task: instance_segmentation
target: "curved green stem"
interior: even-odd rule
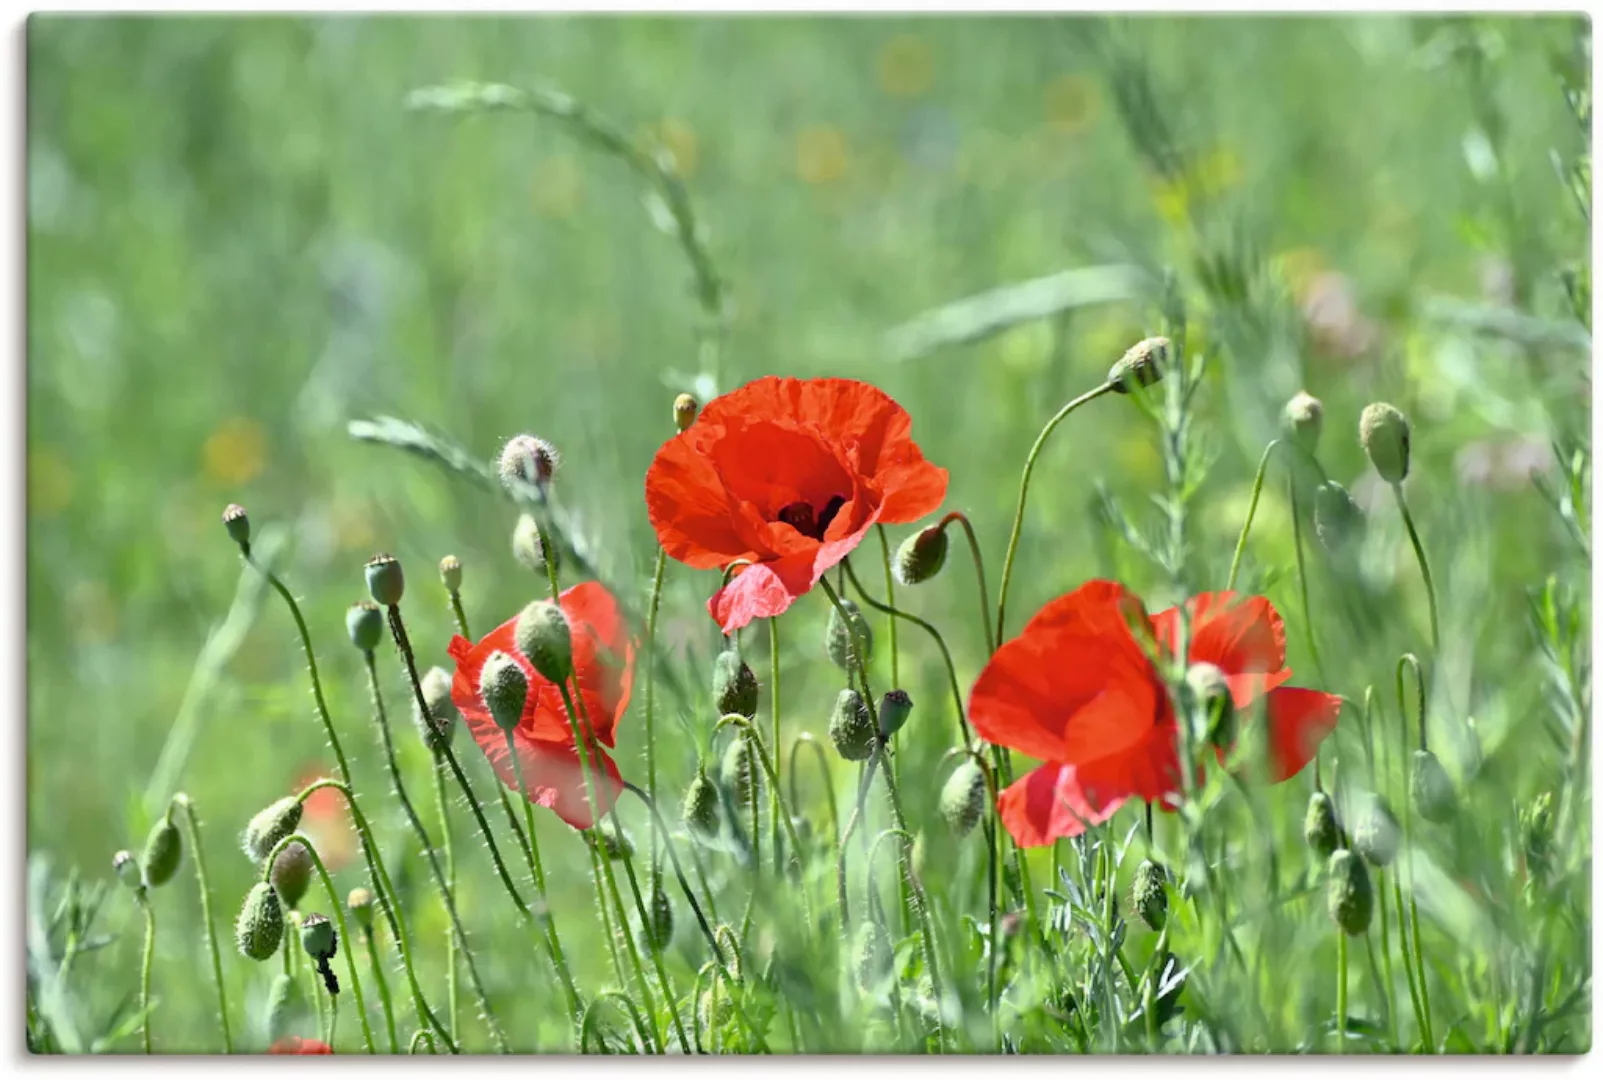
[[[628,781],[623,781],[623,789],[633,794],[645,804],[664,839],[664,848],[669,856],[677,880],[697,919],[698,924],[712,951],[720,970],[724,970],[725,961],[714,931],[703,913],[694,891],[689,884],[655,802],[648,794]],[[699,868],[700,858],[692,848],[692,856]]]
[[[655,707],[656,643],[656,630],[667,557],[665,550],[659,544],[656,558],[647,612],[644,652],[645,674],[644,709],[647,779],[647,790],[655,797],[656,789],[656,762],[654,728]],[[652,866],[656,867],[658,846],[661,840],[653,820],[651,835]]]
[[[450,606],[454,623],[461,636],[471,641],[472,639],[459,592],[454,590],[449,593]]]
[[[764,763],[769,774],[771,820],[770,843],[776,873],[782,874],[781,847],[779,842],[781,807],[779,780],[779,755],[781,712],[780,675],[780,650],[778,632],[778,617],[768,618],[771,667],[770,705],[772,738],[770,744],[773,748],[774,760],[770,768],[766,759]],[[797,849],[793,855],[799,861],[801,852]],[[794,848],[794,832],[792,828],[791,833]],[[788,815],[785,825],[789,826]]]
[[[1436,590],[1428,561],[1401,485],[1394,483],[1392,489],[1419,565],[1427,594],[1433,652],[1439,655],[1441,646]]]
[[[370,924],[362,929],[369,960],[369,965],[377,987],[381,1005],[384,1014],[391,1054],[399,1053],[399,1047],[391,994],[380,958],[374,932]]]
[[[580,1025],[580,1053],[589,1053],[592,1040],[601,1047],[600,1036],[594,1032],[604,1003],[619,1003],[629,1019],[642,1053],[650,1053],[653,1045],[649,1030],[632,999],[619,991],[604,991],[594,997],[584,1012]]]
[[[425,1028],[415,1032],[408,1046],[408,1055],[414,1055],[418,1053],[418,1046],[421,1041],[427,1040],[429,1053],[434,1054],[437,1049],[433,1033]]]
[[[628,914],[623,902],[611,864],[611,857],[604,852],[598,852],[604,871],[605,884],[615,912],[620,935],[624,941],[626,950],[648,1014],[655,1014],[656,1008],[649,982],[639,956],[639,948],[628,925]],[[662,1039],[652,1027],[654,1051],[659,1054],[665,1052]],[[643,903],[640,914],[646,915]],[[674,1019],[677,1024],[678,1018],[675,1010]],[[669,1005],[671,1010],[672,1002],[670,998]]]
[[[738,714],[729,714],[720,719],[714,730],[714,735],[725,726],[737,726],[751,740],[759,761],[767,777],[771,791],[775,792],[774,801],[776,816],[783,817],[785,831],[799,875],[801,870],[801,847],[791,819],[792,815],[780,802],[777,793],[779,789],[779,778],[755,724],[751,719]],[[801,891],[804,908],[809,925],[812,921],[810,902],[804,887]],[[782,874],[784,870],[776,864],[776,870]]]
[[[945,1025],[941,1022],[939,1004],[945,1001],[943,981],[941,977],[937,946],[928,910],[927,899],[911,867],[911,854],[913,839],[902,822],[896,828],[882,832],[871,847],[866,863],[870,896],[877,895],[874,885],[875,856],[881,842],[893,834],[902,842],[899,857],[899,875],[906,883],[913,900],[912,907],[919,924],[924,963],[931,980],[931,991],[937,1003],[936,1039],[937,1047],[945,1049]],[[886,770],[882,773],[895,796],[890,770]],[[893,806],[899,804],[899,799],[893,799]]]
[[[895,607],[894,576],[892,570],[890,547],[883,525],[876,524],[875,528],[880,541],[888,607]],[[899,669],[899,653],[896,621],[894,617],[889,620],[888,629],[888,637],[891,665],[891,682],[893,686],[900,686]],[[778,734],[776,729],[775,736],[775,744],[777,745]]]
[[[979,602],[981,610],[981,622],[988,656],[994,654],[996,645],[992,632],[988,591],[981,550],[975,531],[967,516],[959,511],[953,511],[944,516],[939,524],[943,528],[954,520],[961,524],[966,536],[976,574]]]
[[[1422,1032],[1429,1052],[1436,1053],[1426,970],[1423,963],[1423,952],[1419,926],[1412,835],[1412,798],[1403,797],[1403,819],[1404,855],[1409,878],[1409,903],[1408,916],[1413,966],[1418,980],[1418,1003]],[[1426,698],[1421,666],[1413,654],[1404,654],[1399,660],[1396,670],[1396,684],[1399,713],[1403,720],[1399,729],[1403,742],[1402,761],[1406,769],[1409,758],[1407,722],[1403,673],[1404,666],[1412,667],[1415,677],[1421,750],[1425,749],[1426,715]],[[1403,918],[1399,895],[1399,924]]]
[[[210,962],[218,1001],[219,1015],[225,1054],[231,1054],[233,1050],[229,1021],[227,1000],[213,915],[204,852],[201,842],[199,823],[191,801],[185,793],[180,792],[173,797],[172,804],[181,808],[196,868],[196,874]]]
[[[432,769],[437,812],[439,819],[445,862],[445,888],[454,895],[456,890],[456,875],[454,854],[444,779],[445,771],[443,761],[435,754]],[[458,973],[459,963],[457,942],[453,928],[446,931],[447,993],[448,997],[447,1016],[450,1031],[454,1041],[460,1041]]]
[[[642,896],[631,858],[626,852],[622,860],[636,909],[665,1003],[668,1010],[682,1051],[687,1054],[691,1053],[691,1047],[684,1030],[672,985],[666,970],[661,953],[661,948],[651,931],[651,916]]]
[[[1288,476],[1288,493],[1292,523],[1294,545],[1305,631],[1310,651],[1321,686],[1328,686],[1329,682],[1324,670],[1317,640],[1309,597],[1308,581],[1304,559],[1299,499],[1294,476]]]
[[[1274,439],[1267,444],[1260,460],[1255,476],[1247,513],[1235,547],[1226,584],[1225,591],[1233,591],[1250,529],[1254,521],[1269,462],[1274,450],[1281,445],[1281,439]]]
[[[799,813],[800,802],[796,792],[796,779],[798,772],[796,765],[798,747],[810,746],[816,755],[823,781],[831,828],[831,840],[836,844],[839,840],[839,823],[836,800],[828,756],[819,741],[808,732],[802,732],[793,740],[790,757],[793,766],[787,777],[792,813]]]
[[[144,914],[145,933],[140,975],[141,1015],[141,1034],[144,1054],[148,1056],[152,1053],[151,1026],[151,1011],[152,1007],[150,991],[156,928],[153,905],[147,891],[142,886],[138,902]]]

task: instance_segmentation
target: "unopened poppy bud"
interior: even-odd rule
[[[1168,363],[1169,342],[1167,338],[1159,336],[1142,340],[1133,346],[1113,365],[1108,374],[1107,381],[1115,392],[1127,394],[1136,386],[1146,387],[1154,384],[1162,378]]]
[[[894,966],[894,954],[883,930],[873,920],[867,920],[859,926],[854,947],[854,969],[859,989],[866,994],[875,993],[891,974]]]
[[[659,878],[654,880],[648,906],[649,919],[645,927],[649,943],[659,951],[666,948],[671,941],[674,929],[674,913],[672,903]]]
[[[385,619],[382,609],[370,601],[362,601],[350,607],[347,612],[346,621],[348,634],[354,646],[364,653],[372,653],[382,641],[385,628]]]
[[[1234,743],[1236,732],[1233,700],[1227,679],[1221,669],[1210,663],[1200,662],[1189,665],[1186,675],[1186,686],[1206,726],[1201,733],[1205,741],[1218,748],[1228,748]]]
[[[303,843],[295,842],[286,846],[275,859],[269,874],[269,880],[279,895],[282,905],[289,909],[295,909],[307,892],[313,872],[313,862],[311,853]]]
[[[514,559],[526,569],[536,573],[546,573],[548,557],[561,569],[556,550],[546,544],[538,523],[534,516],[526,513],[520,516],[512,535],[511,545]]]
[[[269,1042],[276,1042],[286,1034],[292,1017],[292,1013],[301,1002],[297,984],[289,975],[282,973],[276,975],[270,987],[267,1000],[266,1025]]]
[[[442,583],[450,594],[459,593],[463,578],[463,567],[458,557],[454,555],[445,555],[438,566]]]
[[[1366,525],[1364,514],[1354,498],[1341,484],[1327,480],[1315,489],[1314,508],[1314,523],[1316,534],[1322,546],[1330,553],[1337,554],[1347,551],[1362,538]]]
[[[692,834],[705,839],[717,837],[719,830],[718,790],[699,768],[686,791],[681,808],[682,818]]]
[[[723,756],[720,775],[724,786],[732,791],[736,804],[743,807],[749,805],[755,795],[758,784],[753,751],[746,737],[738,737],[731,741]]]
[[[1352,834],[1352,849],[1374,866],[1383,868],[1393,861],[1397,852],[1399,840],[1398,825],[1385,798],[1379,795],[1373,795],[1368,799],[1354,826]]]
[[[1167,873],[1164,867],[1150,860],[1143,860],[1138,868],[1132,884],[1132,905],[1146,924],[1153,930],[1161,930],[1166,920],[1168,898],[1166,890]]]
[[[840,691],[831,719],[828,732],[830,740],[843,758],[849,761],[864,761],[871,755],[877,736],[875,725],[865,702],[856,690],[847,688]]]
[[[729,988],[720,975],[715,977],[712,984],[703,991],[698,1006],[702,1027],[706,1029],[715,1029],[727,1023],[733,1015],[733,1002],[729,995]]]
[[[419,682],[426,714],[413,701],[413,718],[425,745],[432,751],[438,752],[452,741],[459,716],[451,695],[452,675],[437,665],[424,674]]]
[[[927,527],[907,537],[897,549],[893,566],[894,578],[902,585],[909,586],[921,583],[935,577],[943,567],[948,548],[948,540],[944,526],[937,524]]]
[[[826,637],[827,654],[840,669],[848,671],[859,665],[857,650],[859,643],[862,653],[859,666],[866,667],[872,657],[873,641],[871,628],[857,605],[849,599],[841,598],[837,607],[832,608],[827,626]],[[847,615],[843,618],[841,613],[843,609]]]
[[[257,882],[248,894],[236,924],[236,943],[241,954],[253,960],[264,961],[272,957],[278,948],[283,936],[284,921],[279,899],[272,886],[265,882]]]
[[[348,895],[346,903],[348,909],[359,926],[365,931],[370,931],[374,921],[373,908],[374,899],[372,893],[365,887],[352,888]]]
[[[223,513],[222,520],[229,538],[248,554],[251,537],[251,527],[245,508],[237,504],[229,504]]]
[[[1286,434],[1310,453],[1315,452],[1322,429],[1323,409],[1321,401],[1304,391],[1300,391],[1292,397],[1283,410],[1282,421]]]
[[[893,689],[883,695],[880,704],[878,714],[880,738],[887,740],[896,734],[905,724],[910,714],[913,704],[908,694],[902,689]]]
[[[966,836],[977,825],[984,811],[987,790],[983,771],[971,760],[965,759],[951,774],[942,789],[938,803],[940,815],[958,837]]]
[[[595,829],[596,840],[606,857],[615,861],[625,860],[633,856],[635,849],[634,841],[627,831],[611,816],[600,822]]]
[[[738,715],[749,718],[755,717],[759,700],[759,685],[751,669],[734,649],[725,649],[716,657],[713,678],[713,692],[716,706],[720,715]]]
[[[520,722],[527,700],[529,687],[527,677],[521,666],[507,653],[495,650],[486,660],[481,670],[479,691],[496,725],[506,732],[514,730]]]
[[[1410,426],[1406,417],[1401,411],[1386,403],[1374,403],[1367,406],[1361,414],[1359,436],[1364,451],[1382,479],[1393,484],[1401,483],[1408,475],[1410,462]]]
[[[1452,819],[1456,809],[1456,794],[1451,780],[1436,755],[1428,750],[1416,750],[1412,756],[1410,772],[1410,795],[1416,809],[1425,820],[1440,824]]]
[[[372,557],[365,566],[366,583],[373,601],[383,607],[395,607],[401,602],[405,585],[404,576],[400,562],[392,555],[381,553]]]
[[[1350,936],[1359,936],[1367,931],[1371,922],[1373,907],[1373,891],[1368,871],[1363,859],[1347,849],[1339,849],[1331,855],[1327,868],[1327,906],[1331,918],[1342,931]]]
[[[1310,797],[1304,821],[1304,835],[1306,843],[1319,857],[1328,859],[1340,844],[1341,836],[1333,801],[1325,792],[1316,790]]]
[[[112,861],[112,867],[118,878],[123,884],[137,892],[143,891],[144,885],[140,865],[130,851],[122,850],[114,854]]]
[[[699,413],[699,405],[695,397],[688,393],[681,393],[676,398],[673,404],[674,419],[677,430],[682,433],[691,427]]]
[[[276,845],[295,831],[301,820],[303,809],[302,803],[295,796],[288,796],[275,802],[255,815],[248,824],[242,838],[242,846],[245,853],[253,862],[260,863],[266,859]]]
[[[553,446],[546,440],[523,433],[506,442],[498,462],[498,472],[508,491],[513,491],[519,482],[543,489],[550,483],[560,463],[560,458]]]
[[[571,631],[567,618],[561,609],[549,601],[541,600],[527,605],[515,623],[515,641],[518,648],[542,677],[555,684],[563,685],[572,672],[572,644]]]
[[[180,863],[182,855],[182,842],[180,833],[169,814],[165,814],[154,826],[148,835],[141,860],[144,880],[149,887],[154,888],[162,886],[172,878]]]

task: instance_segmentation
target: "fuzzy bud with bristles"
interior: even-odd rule
[[[1166,920],[1168,901],[1166,889],[1167,873],[1164,867],[1150,860],[1143,860],[1138,868],[1132,884],[1132,905],[1146,924],[1155,931],[1162,929]]]
[[[460,716],[453,702],[451,694],[452,675],[437,665],[423,675],[419,684],[427,711],[426,715],[420,711],[415,699],[413,705],[413,719],[425,744],[431,751],[438,752],[452,740]]]
[[[1364,513],[1347,489],[1335,481],[1325,481],[1315,489],[1313,518],[1316,534],[1322,546],[1333,555],[1347,552],[1362,539],[1366,526]]]
[[[527,570],[540,574],[546,573],[548,557],[560,569],[560,561],[556,548],[547,545],[536,518],[526,513],[520,516],[512,534],[511,543],[512,554],[517,562]]]
[[[350,607],[347,612],[346,619],[347,631],[353,645],[363,653],[371,653],[382,643],[385,627],[385,620],[382,608],[370,601],[362,601]]]
[[[1286,434],[1311,454],[1316,450],[1322,429],[1323,409],[1321,401],[1304,391],[1300,391],[1292,397],[1283,410],[1282,421]]]
[[[163,815],[148,834],[141,861],[144,881],[147,886],[154,888],[162,886],[172,878],[181,861],[183,848],[181,836],[169,813]]]
[[[888,740],[904,726],[911,712],[913,705],[909,695],[902,689],[894,689],[885,693],[881,699],[878,713],[879,735],[882,740]]]
[[[1331,855],[1327,868],[1327,904],[1330,917],[1343,932],[1350,936],[1360,936],[1368,930],[1373,913],[1373,891],[1368,871],[1363,859],[1348,849],[1339,849]]]
[[[223,513],[222,520],[229,538],[248,554],[251,538],[251,527],[246,510],[238,504],[229,504]]]
[[[1227,679],[1220,668],[1210,663],[1200,662],[1189,665],[1185,678],[1186,687],[1206,726],[1199,734],[1203,740],[1216,747],[1227,748],[1235,742],[1236,728],[1233,700]]]
[[[647,907],[649,918],[644,928],[649,943],[658,950],[666,949],[672,939],[674,928],[674,910],[669,896],[659,879],[654,879]]]
[[[284,930],[284,919],[278,896],[271,885],[265,882],[257,882],[248,894],[236,923],[236,943],[241,954],[256,961],[266,961],[272,957],[280,945]]]
[[[1412,756],[1409,781],[1410,795],[1416,809],[1425,820],[1435,823],[1443,823],[1452,819],[1456,811],[1456,794],[1451,780],[1436,755],[1428,750],[1416,750]]]
[[[858,666],[857,647],[860,642],[862,652],[861,665],[866,667],[872,658],[873,648],[873,636],[869,624],[856,604],[852,600],[841,598],[838,607],[833,607],[828,620],[826,635],[826,649],[829,657],[837,666],[846,671]],[[844,619],[841,613],[843,609],[846,613]]]
[[[373,909],[374,899],[373,894],[365,887],[352,888],[347,897],[346,904],[348,909],[359,926],[365,931],[370,931],[373,925],[374,917]]]
[[[983,771],[971,760],[965,759],[950,775],[941,791],[938,805],[941,816],[957,837],[963,837],[973,830],[983,814],[986,801],[987,787]]]
[[[757,767],[749,740],[744,737],[737,737],[731,741],[722,758],[720,776],[723,785],[730,790],[737,805],[743,807],[750,804],[758,789]]]
[[[255,815],[248,824],[242,838],[242,846],[245,853],[252,861],[259,864],[266,859],[276,845],[295,831],[301,820],[303,811],[303,804],[295,796],[288,796],[275,802]]]
[[[535,436],[525,434],[514,437],[506,443],[498,460],[498,473],[507,489],[514,492],[518,482],[543,489],[549,485],[560,463],[559,455],[550,443]]]
[[[373,601],[383,607],[392,607],[399,604],[404,594],[405,583],[403,570],[399,561],[392,555],[381,553],[372,557],[365,566],[366,583]]]
[[[1361,415],[1359,432],[1361,445],[1369,459],[1382,479],[1393,484],[1401,483],[1409,473],[1411,432],[1409,421],[1401,411],[1386,403],[1374,403],[1367,406]]]
[[[560,686],[564,684],[572,672],[572,639],[570,625],[562,609],[549,601],[541,600],[527,605],[517,619],[514,632],[516,645],[538,673],[547,680]]]
[[[859,926],[854,947],[854,971],[859,989],[866,994],[874,994],[890,976],[894,967],[894,954],[883,930],[873,920],[867,920]]]
[[[1352,849],[1374,866],[1384,868],[1396,858],[1399,841],[1399,827],[1386,799],[1379,795],[1372,795],[1367,800],[1352,829]]]
[[[528,697],[529,685],[524,669],[508,654],[496,649],[486,660],[481,670],[479,691],[496,725],[506,732],[514,730],[520,722]]]
[[[704,1030],[716,1029],[728,1022],[733,1015],[733,1002],[729,994],[728,986],[720,976],[715,976],[712,984],[703,991],[698,1004],[701,1023]]]
[[[1310,797],[1305,816],[1304,835],[1306,843],[1321,858],[1327,858],[1340,846],[1341,835],[1333,801],[1327,793],[1315,790]]]
[[[1170,343],[1167,338],[1159,336],[1142,340],[1130,348],[1109,370],[1107,381],[1116,393],[1127,394],[1136,386],[1146,387],[1157,383],[1164,375],[1167,367]]]
[[[460,590],[463,578],[463,565],[456,555],[446,555],[440,560],[439,569],[442,583],[450,594],[457,594]]]
[[[759,684],[751,669],[734,649],[725,649],[716,657],[713,678],[713,692],[715,704],[720,715],[737,715],[749,718],[756,717],[759,700]]]
[[[314,867],[311,853],[303,843],[295,842],[286,846],[277,856],[269,873],[269,880],[279,895],[284,908],[294,909],[305,895],[310,884]]]
[[[865,761],[871,754],[877,738],[876,728],[866,703],[856,690],[848,688],[839,693],[828,730],[830,740],[842,757],[849,761]]]
[[[898,548],[893,563],[894,578],[903,586],[912,586],[929,580],[937,575],[943,567],[949,544],[945,528],[937,523],[907,537]]]
[[[686,791],[681,808],[682,817],[691,834],[704,839],[716,837],[719,832],[718,790],[699,767]]]
[[[122,883],[136,892],[142,892],[144,888],[144,883],[139,863],[130,851],[122,850],[114,854],[112,861],[112,865],[114,872]]]
[[[699,405],[695,397],[688,393],[681,393],[676,398],[673,404],[673,412],[676,429],[681,433],[689,429],[695,421],[699,411]]]
[[[595,836],[598,846],[608,859],[619,861],[631,858],[635,851],[635,845],[631,836],[615,818],[609,816],[601,821],[595,828]]]
[[[326,961],[336,956],[338,945],[338,936],[333,924],[326,916],[316,913],[310,913],[302,920],[300,928],[300,938],[303,949],[313,960]]]
[[[298,985],[291,976],[281,973],[275,976],[268,993],[265,1024],[270,1042],[276,1042],[287,1034],[293,1013],[302,1003]]]

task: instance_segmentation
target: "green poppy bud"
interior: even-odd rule
[[[381,553],[372,557],[365,566],[365,575],[368,588],[373,601],[382,607],[393,607],[399,604],[404,594],[405,581],[401,565],[393,555]]]
[[[738,715],[748,718],[756,717],[759,699],[759,685],[753,672],[734,649],[725,649],[716,658],[713,679],[713,695],[720,715]]]
[[[691,834],[706,840],[718,836],[720,827],[717,789],[698,766],[698,770],[686,791],[681,808],[682,817]]]
[[[1310,797],[1305,817],[1304,828],[1305,841],[1319,857],[1327,859],[1339,846],[1341,838],[1333,801],[1326,792],[1316,790]]]
[[[595,838],[600,848],[608,859],[618,861],[631,858],[635,851],[635,845],[631,836],[613,817],[609,816],[598,823],[595,829]]]
[[[1323,409],[1321,401],[1304,391],[1300,391],[1292,397],[1283,410],[1282,423],[1286,434],[1310,453],[1316,450],[1322,429]]]
[[[560,568],[560,560],[555,547],[546,543],[537,521],[532,515],[525,513],[520,516],[512,535],[511,545],[514,558],[524,568],[535,573],[546,573],[546,560],[550,559]]]
[[[859,989],[866,994],[873,994],[888,980],[894,967],[894,953],[884,932],[873,920],[867,920],[859,925],[854,946],[854,969]]]
[[[1210,663],[1191,663],[1186,672],[1186,688],[1197,707],[1205,727],[1201,733],[1205,742],[1222,749],[1227,749],[1234,744],[1236,737],[1236,722],[1233,698],[1226,677],[1220,668]]]
[[[124,885],[138,893],[142,892],[145,887],[139,862],[135,858],[128,850],[117,851],[112,860],[112,866],[115,874]]]
[[[1367,456],[1383,480],[1393,484],[1401,483],[1409,473],[1411,429],[1406,416],[1396,408],[1386,403],[1373,403],[1364,408],[1360,421],[1360,442]]]
[[[223,513],[222,520],[229,538],[234,542],[248,555],[251,537],[251,527],[246,510],[238,504],[229,504]]]
[[[460,717],[452,698],[452,675],[437,665],[423,675],[419,683],[427,713],[420,711],[416,702],[413,702],[413,718],[424,744],[432,751],[437,752],[451,741]]]
[[[749,805],[756,794],[759,785],[753,751],[748,740],[740,735],[731,741],[723,756],[720,775],[723,785],[732,792],[736,805],[743,807]]]
[[[563,685],[572,672],[572,642],[570,625],[563,610],[549,601],[539,600],[526,606],[515,624],[515,641],[518,648],[542,677],[555,684]]]
[[[295,909],[309,887],[313,871],[313,861],[311,853],[302,843],[295,842],[286,846],[277,856],[269,873],[269,879],[285,908]]]
[[[1168,899],[1166,889],[1167,873],[1164,867],[1150,860],[1143,860],[1137,870],[1132,886],[1132,905],[1147,925],[1154,931],[1161,930],[1166,920]]]
[[[699,412],[699,404],[694,396],[688,393],[681,393],[676,398],[673,404],[673,412],[676,429],[681,433],[689,429]]]
[[[937,575],[943,567],[949,544],[944,527],[938,524],[929,526],[907,537],[898,548],[893,563],[893,573],[896,580],[904,586],[912,586],[929,580]]]
[[[362,601],[350,607],[347,612],[346,621],[348,634],[354,646],[363,653],[372,653],[382,641],[385,628],[385,619],[382,609],[370,601]]]
[[[1416,750],[1412,756],[1410,775],[1410,795],[1416,809],[1425,820],[1440,824],[1452,819],[1456,809],[1456,795],[1452,782],[1435,754],[1427,750]]]
[[[338,944],[338,936],[333,924],[325,915],[312,913],[305,916],[301,923],[300,936],[302,946],[308,956],[317,961],[327,961],[336,955]]]
[[[1352,835],[1352,848],[1373,866],[1384,868],[1396,858],[1399,842],[1399,830],[1396,820],[1383,796],[1375,795],[1368,799],[1355,824]]]
[[[952,773],[943,787],[939,799],[939,812],[948,825],[958,837],[963,837],[973,830],[982,816],[986,802],[987,787],[983,771],[970,759],[965,759]]]
[[[900,689],[893,689],[882,696],[878,713],[879,725],[879,733],[882,740],[888,740],[904,726],[912,710],[912,702],[906,692]]]
[[[151,888],[159,887],[171,880],[182,859],[182,842],[180,832],[168,813],[164,815],[149,832],[143,852],[142,865],[144,881]]]
[[[1331,855],[1327,868],[1327,906],[1331,918],[1342,931],[1350,936],[1358,936],[1368,931],[1373,911],[1373,892],[1369,875],[1363,859],[1346,849],[1339,849]]]
[[[247,825],[242,838],[242,846],[245,853],[252,861],[259,864],[264,861],[279,842],[293,833],[301,821],[304,806],[295,796],[287,796],[275,802],[255,815]]]
[[[833,607],[830,614],[826,634],[826,649],[831,660],[843,670],[848,671],[858,666],[857,647],[860,642],[862,652],[861,666],[866,667],[872,658],[873,648],[872,630],[858,606],[851,600],[842,598],[838,607]]]
[[[266,1012],[266,1026],[269,1042],[275,1042],[288,1033],[295,1014],[304,1004],[297,983],[287,974],[280,973],[275,976],[268,993]]]
[[[828,732],[830,740],[843,758],[849,761],[862,761],[871,756],[877,737],[877,732],[867,705],[857,691],[849,688],[840,691],[831,719]]]
[[[374,918],[373,910],[374,898],[372,893],[365,887],[352,888],[347,897],[347,907],[360,928],[366,931],[371,931]]]
[[[519,483],[544,489],[550,482],[560,464],[560,457],[551,443],[532,435],[521,434],[506,442],[498,461],[498,473],[505,487],[514,493]]]
[[[442,583],[449,593],[454,595],[459,593],[463,578],[463,566],[456,555],[446,555],[440,561],[439,570]]]
[[[645,928],[648,940],[659,951],[667,948],[672,939],[674,928],[674,910],[669,896],[659,878],[654,880],[648,903],[649,920]]]
[[[1133,346],[1113,365],[1108,374],[1107,381],[1116,393],[1127,394],[1136,386],[1146,387],[1157,383],[1163,376],[1168,364],[1170,343],[1167,338],[1159,336],[1142,340]]]
[[[528,679],[521,666],[507,653],[495,650],[486,660],[481,670],[479,689],[495,723],[504,731],[511,732],[520,723],[528,695]]]
[[[1313,512],[1315,531],[1321,545],[1332,554],[1340,554],[1349,551],[1362,540],[1366,526],[1365,515],[1352,496],[1341,484],[1327,480],[1316,487]]]
[[[256,961],[266,961],[275,954],[283,937],[284,919],[278,896],[270,884],[258,881],[249,892],[236,923],[236,943],[241,954]]]
[[[702,993],[698,1006],[702,1027],[706,1030],[716,1029],[727,1023],[733,1015],[733,1004],[727,985],[720,976],[716,976]]]

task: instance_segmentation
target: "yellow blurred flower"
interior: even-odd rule
[[[71,504],[76,479],[70,466],[49,448],[37,448],[30,452],[28,458],[28,510],[31,517],[52,518]]]
[[[1190,217],[1192,203],[1214,199],[1241,183],[1243,172],[1239,157],[1232,150],[1216,148],[1193,161],[1179,177],[1154,179],[1153,184],[1154,202],[1160,216],[1172,225],[1182,224]]]
[[[544,160],[536,170],[533,182],[533,200],[536,211],[545,217],[569,218],[577,209],[582,193],[583,176],[579,164],[571,154],[558,154]]]
[[[699,161],[699,141],[693,129],[679,118],[667,117],[652,128],[651,133],[652,140],[672,155],[676,170],[681,177],[688,180],[695,174]]]
[[[922,38],[912,35],[902,35],[892,39],[882,49],[878,58],[878,74],[881,87],[886,93],[896,97],[913,98],[923,95],[930,89],[934,78],[934,57],[930,46]]]
[[[796,160],[798,176],[809,185],[822,185],[836,182],[844,176],[849,161],[844,135],[832,125],[813,125],[801,130],[796,139]]]
[[[225,485],[237,485],[246,483],[258,476],[264,468],[266,455],[266,436],[261,424],[247,417],[233,417],[223,422],[206,440],[202,449],[203,471],[209,479]]]
[[[1314,281],[1326,268],[1326,262],[1320,250],[1309,247],[1301,247],[1286,250],[1275,255],[1272,260],[1272,265],[1289,290],[1293,298],[1300,302],[1304,299]]]
[[[1057,78],[1045,90],[1044,106],[1047,123],[1053,130],[1063,134],[1077,134],[1088,130],[1093,124],[1100,99],[1097,83],[1084,76],[1071,74]]]

